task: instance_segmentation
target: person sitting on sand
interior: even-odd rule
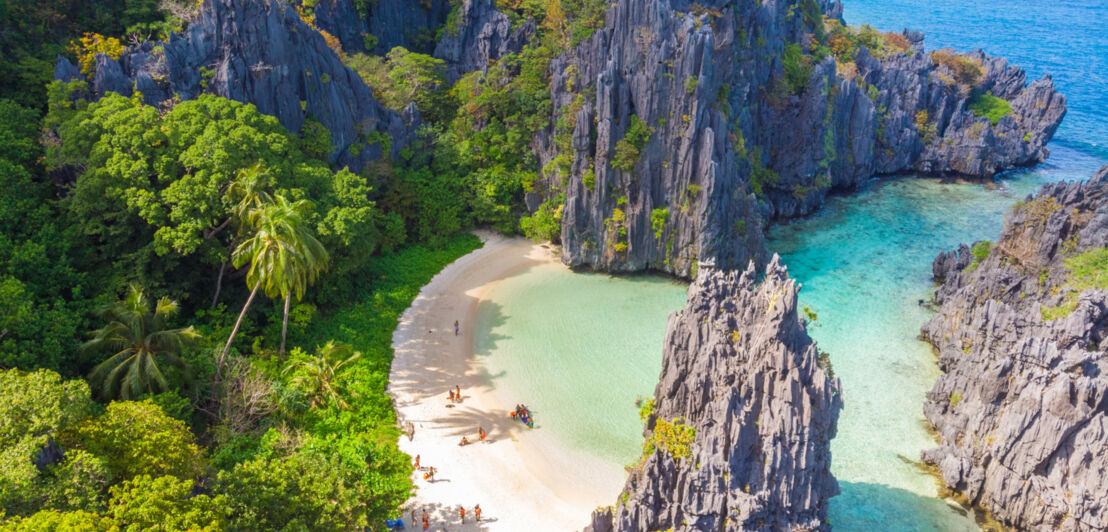
[[[459,444],[459,446],[464,446],[469,444],[469,443],[468,439],[464,436],[463,436]]]

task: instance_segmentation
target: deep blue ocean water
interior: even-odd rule
[[[850,25],[870,24],[886,32],[909,28],[925,31],[928,48],[982,49],[1027,69],[1031,80],[1049,72],[1068,99],[1069,111],[1051,146],[1052,154],[1047,163],[1004,175],[989,183],[948,183],[908,175],[870,181],[860,192],[830,198],[825,208],[812,217],[771,228],[770,249],[782,254],[793,276],[803,283],[800,299],[820,316],[809,332],[830,355],[836,373],[842,380],[846,405],[833,444],[833,471],[842,485],[842,494],[831,501],[831,521],[836,530],[976,530],[974,516],[940,497],[933,477],[916,465],[921,450],[935,444],[922,417],[922,400],[939,373],[930,347],[918,339],[919,328],[932,314],[917,303],[932,296],[930,262],[939,251],[981,239],[996,239],[1009,206],[1051,181],[1085,179],[1108,159],[1108,1],[1003,0],[990,2],[903,0],[845,0],[845,17]]]

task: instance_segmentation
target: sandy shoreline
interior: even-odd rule
[[[392,339],[395,352],[388,389],[395,402],[400,422],[412,421],[416,433],[411,441],[404,435],[399,441],[400,448],[412,456],[421,455],[421,465],[437,468],[436,482],[424,481],[422,472],[416,472],[417,495],[409,502],[404,517],[408,530],[422,530],[421,523],[410,523],[410,508],[417,508],[417,518],[425,508],[431,517],[431,530],[572,531],[585,526],[594,508],[612,503],[622,485],[622,476],[611,474],[612,482],[601,485],[583,479],[582,468],[613,467],[609,464],[580,463],[588,457],[576,456],[540,430],[530,430],[508,417],[516,398],[499,396],[487,374],[474,359],[471,331],[480,303],[501,280],[539,265],[561,264],[551,250],[522,239],[480,233],[485,246],[453,262],[433,278],[402,316]],[[489,432],[487,441],[458,447],[462,435],[475,443],[479,425]],[[447,393],[456,386],[462,387],[463,403],[448,407]],[[471,516],[474,504],[481,504],[483,521],[478,525]],[[460,524],[459,505],[466,506],[466,525]],[[455,320],[460,321],[462,334],[455,337],[452,327]]]

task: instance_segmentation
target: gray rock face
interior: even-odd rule
[[[128,95],[137,89],[149,105],[170,105],[174,99],[189,100],[204,92],[255,105],[263,114],[275,116],[290,131],[297,132],[310,115],[332,133],[332,162],[359,171],[365,163],[382,157],[381,142],[372,142],[383,133],[391,136],[393,153],[407,145],[412,129],[419,119],[414,109],[402,116],[382,106],[359,76],[344,66],[320,34],[302,21],[294,9],[279,0],[207,0],[184,36],[173,34],[166,43],[145,43],[129,50],[117,61],[102,55],[97,58],[96,71],[90,84],[95,97],[110,91]],[[74,68],[61,58],[55,73],[72,78]]]
[[[394,47],[401,46],[416,52],[430,54],[435,46],[437,30],[445,24],[451,11],[450,0],[378,0],[370,5],[368,16],[368,31],[378,39],[377,47],[372,52],[378,55],[384,55]]]
[[[452,83],[466,73],[480,70],[485,71],[490,61],[494,61],[510,53],[518,52],[531,38],[536,30],[534,20],[529,20],[513,28],[510,19],[495,8],[495,0],[465,0],[458,13],[456,24],[445,28],[443,34],[434,51],[434,57],[444,60],[447,64],[446,77]]]
[[[978,52],[968,57],[983,70],[975,89],[1009,100],[1013,112],[993,126],[967,109],[970,91],[945,82],[951,73],[922,50],[922,36],[914,31],[904,34],[914,48],[879,60],[863,47],[855,56],[853,77],[830,57],[814,66],[808,82],[797,95],[784,86],[783,50],[790,43],[806,44],[812,29],[789,1],[750,2],[661,0],[624,0],[609,6],[604,29],[551,64],[554,113],[550,127],[535,140],[544,170],[540,187],[527,201],[532,209],[548,198],[565,194],[562,239],[565,263],[616,271],[654,269],[690,277],[698,258],[712,258],[720,267],[741,268],[750,258],[763,263],[762,221],[808,214],[819,208],[829,190],[850,188],[875,175],[909,171],[986,177],[1009,168],[1039,161],[1047,155],[1045,147],[1065,113],[1065,99],[1056,93],[1049,76],[1028,86],[1023,71]],[[615,151],[635,116],[653,129],[649,140],[630,171],[612,167]],[[832,0],[819,3],[824,12],[839,17],[842,4]]]
[[[438,32],[447,21],[451,10],[450,0],[377,0],[367,3],[365,16],[359,12],[353,0],[320,0],[315,6],[314,11],[316,26],[340,39],[344,50],[349,53],[371,53],[384,56],[393,48],[400,46],[415,52],[430,54],[434,49]],[[366,38],[369,34],[376,38],[376,45],[371,49],[366,50]]]
[[[365,47],[368,30],[367,24],[358,11],[351,0],[320,0],[314,8],[313,12],[316,26],[339,39],[345,52],[353,54],[367,52]]]
[[[936,277],[946,279],[936,294],[942,310],[923,328],[923,335],[938,349],[942,374],[929,393],[924,413],[941,437],[940,447],[923,452],[924,461],[937,465],[947,486],[964,494],[968,500],[989,510],[1002,522],[1025,530],[1108,530],[1108,331],[1108,290],[1077,287],[1065,259],[1108,245],[1108,165],[1086,183],[1048,185],[1017,208],[985,260],[975,259],[964,245],[958,252],[941,254],[935,262]]]
[[[646,440],[673,441],[662,435],[687,426],[696,432],[686,451],[658,442],[631,475],[616,507],[597,511],[588,530],[595,532],[665,530],[827,530],[827,500],[838,493],[838,485],[830,473],[829,441],[834,437],[842,400],[839,382],[818,366],[818,351],[797,315],[797,286],[775,255],[766,270],[765,279],[756,286],[753,262],[743,273],[703,267],[690,288],[686,307],[669,318],[661,378],[655,392],[656,400],[645,431]]]

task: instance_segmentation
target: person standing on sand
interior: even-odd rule
[[[454,403],[455,401],[455,394],[453,390],[449,390],[448,395],[450,403]]]
[[[457,336],[459,335],[460,325],[459,327],[459,322],[456,320],[454,323],[454,335]]]
[[[487,434],[483,427],[479,427],[479,437],[480,441],[484,441],[486,438]]]
[[[474,513],[475,515],[476,521],[480,522],[481,520],[481,509],[479,504],[478,503],[475,507]]]
[[[461,386],[456,385],[456,391],[455,396],[460,403],[462,396],[461,394],[460,387]]]
[[[420,465],[420,456],[418,453],[414,461],[414,468],[419,471]]]
[[[465,515],[466,511],[464,507],[465,506],[460,506],[460,512],[461,522],[464,523],[465,521]]]

